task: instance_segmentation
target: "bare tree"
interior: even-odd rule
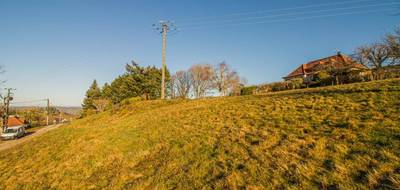
[[[196,64],[198,65],[193,65],[189,70],[191,77],[192,84],[193,88],[193,92],[196,98],[200,98],[204,97],[207,93],[209,91],[214,88],[215,71],[212,65],[206,64]]]
[[[216,71],[216,85],[218,89],[218,90],[222,96],[225,96],[227,94],[228,86],[228,81],[229,69],[228,65],[224,62],[218,64]]]
[[[398,28],[397,28],[393,34],[390,34],[386,35],[385,42],[387,45],[390,51],[390,55],[393,60],[397,63],[394,64],[399,64],[400,60],[400,27]]]
[[[111,101],[109,99],[101,98],[97,98],[99,99],[94,99],[93,102],[94,108],[95,106],[96,110],[97,113],[105,111],[107,107],[111,104]]]
[[[232,92],[236,90],[240,86],[241,80],[237,72],[230,69],[230,68],[225,62],[221,62],[223,63],[218,64],[216,71],[216,86],[221,95],[224,96],[231,94],[235,94]]]
[[[232,95],[237,96],[241,94],[241,91],[243,87],[247,84],[247,80],[244,78],[239,77],[239,75],[236,75],[234,79],[232,80],[231,84],[230,95]]]
[[[169,88],[170,86],[169,90],[170,88],[170,95],[171,99],[175,99],[177,94],[176,89],[176,73],[174,76],[173,74],[170,78],[170,83]]]
[[[8,115],[5,114],[6,110],[6,97],[4,96],[0,93],[0,102],[4,102],[0,104],[0,116],[1,122],[3,126],[2,125],[3,129],[2,127],[3,131],[5,126],[5,121],[7,120],[6,116]],[[0,66],[0,74],[2,74],[6,71],[4,71],[2,66]],[[0,80],[0,88],[6,81],[4,80]]]
[[[188,98],[189,96],[190,90],[192,86],[192,80],[191,73],[190,73],[186,71],[178,71],[174,76],[176,77],[175,82],[176,89],[177,95],[180,98]]]
[[[396,62],[391,56],[391,51],[386,44],[380,43],[373,43],[375,44],[363,46],[358,48],[355,53],[357,58],[359,62],[368,67],[372,69],[374,69],[374,78],[376,79],[380,79],[382,74],[382,69],[384,66],[391,65],[395,64]]]

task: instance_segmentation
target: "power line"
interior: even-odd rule
[[[202,27],[202,26],[197,27],[193,27],[181,28],[181,30],[193,29],[210,28],[216,28],[233,26],[246,25],[257,24],[274,23],[292,21],[305,20],[319,18],[323,18],[339,16],[350,15],[359,14],[374,13],[390,11],[398,10],[394,8],[390,8],[392,9],[383,9],[367,11],[348,12],[342,13],[333,14],[321,15],[309,16],[305,17],[301,17],[282,19],[278,19],[272,20],[274,19],[268,19],[263,21],[253,22],[243,22],[235,23],[220,25],[210,26],[206,26]]]
[[[352,1],[338,2],[330,3],[316,4],[301,6],[285,8],[274,9],[264,10],[246,12],[236,13],[226,14],[228,15],[213,16],[197,18],[188,19],[184,18],[180,19],[172,19],[175,21],[179,21],[180,23],[196,21],[206,20],[223,18],[235,16],[239,16],[255,14],[266,13],[282,11],[298,10],[299,9],[313,8],[329,6],[340,5],[352,4],[362,2],[373,2],[377,0],[354,0]]]
[[[23,104],[30,103],[43,102],[47,100],[48,99],[39,99],[35,100],[25,101],[15,102],[10,103],[12,104]]]
[[[344,10],[358,9],[361,8],[374,7],[392,5],[400,5],[400,3],[382,3],[384,4],[379,4],[365,5],[359,6],[345,7],[326,9],[310,11],[304,11],[300,12],[286,13],[271,15],[260,16],[254,17],[240,18],[225,20],[217,20],[206,22],[195,23],[184,25],[182,25],[183,28],[186,27],[213,24],[222,24],[226,23],[242,21],[253,20],[268,18],[273,18],[287,16],[293,16],[305,14],[321,13],[326,12]]]

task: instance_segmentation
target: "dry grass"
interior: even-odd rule
[[[218,98],[189,101],[154,101],[136,102],[113,111],[100,114],[76,121],[69,125],[50,132],[17,149],[0,152],[0,189],[98,189],[102,188],[113,189],[395,189],[400,187],[400,79],[382,81],[323,88],[257,96]]]

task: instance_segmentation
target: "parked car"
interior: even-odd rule
[[[21,137],[25,135],[25,126],[12,126],[14,127],[9,127],[1,134],[1,138],[7,140],[12,139],[16,139]]]

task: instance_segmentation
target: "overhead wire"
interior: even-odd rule
[[[375,7],[393,5],[400,5],[400,3],[380,3],[382,4],[363,5],[359,6],[345,7],[334,8],[318,10],[306,11],[287,13],[278,14],[272,15],[256,16],[254,17],[240,18],[225,20],[216,20],[207,22],[193,23],[185,25],[181,25],[181,27],[185,27],[196,26],[214,24],[222,24],[234,22],[263,19],[268,18],[272,18],[288,16],[292,16],[309,14],[318,13],[329,12],[333,11],[348,10],[363,8]]]
[[[363,2],[376,2],[376,0],[353,0],[351,1],[338,2],[330,3],[314,4],[302,6],[292,7],[286,8],[272,9],[255,11],[243,12],[227,14],[227,15],[212,16],[206,17],[188,19],[186,18],[176,19],[172,19],[173,21],[181,23],[197,21],[208,20],[219,19],[228,17],[239,16],[256,14],[265,13],[269,13],[283,11],[288,11],[301,9],[312,8],[322,7],[329,6],[342,5],[358,3]],[[378,1],[381,2],[383,1]]]
[[[332,14],[318,15],[299,17],[292,18],[276,19],[268,19],[255,22],[242,22],[226,24],[207,26],[196,26],[192,27],[180,28],[180,30],[194,29],[209,28],[216,28],[234,26],[245,25],[258,24],[273,23],[282,22],[293,21],[304,20],[320,18],[333,17],[337,16],[352,15],[359,14],[374,13],[399,10],[395,8],[388,8],[386,9],[381,9],[375,10],[348,12]]]
[[[46,99],[39,99],[35,100],[25,101],[20,101],[15,102],[13,101],[9,103],[11,104],[27,104],[31,103],[44,102],[48,100]]]

